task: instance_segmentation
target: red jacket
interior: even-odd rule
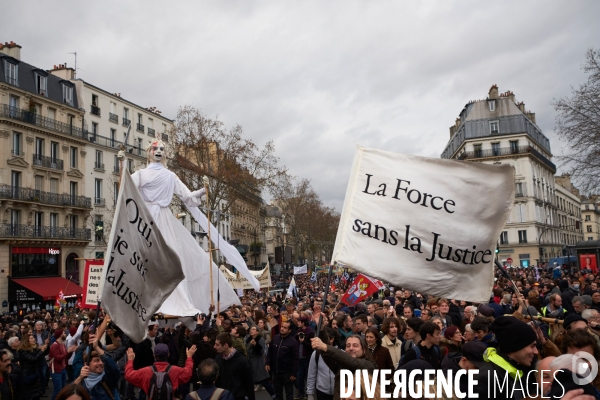
[[[147,395],[150,389],[150,384],[153,374],[152,368],[150,366],[142,368],[138,370],[133,370],[133,360],[128,360],[125,369],[125,379],[132,384],[142,389]],[[173,389],[174,390],[181,384],[186,383],[191,379],[193,367],[193,359],[188,356],[184,368],[172,365],[170,370],[169,375]],[[153,364],[157,370],[157,371],[162,372],[166,370],[169,364],[168,362],[158,361]]]
[[[50,347],[49,354],[49,358],[53,359],[54,369],[54,373],[60,373],[66,366],[66,360],[69,356],[69,352],[68,354],[64,343],[60,343],[56,341]],[[50,372],[52,372],[51,367],[50,368]]]

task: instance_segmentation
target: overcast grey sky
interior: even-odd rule
[[[0,41],[14,41],[22,46],[22,60],[46,70],[59,63],[73,64],[72,51],[78,51],[78,77],[143,106],[155,106],[172,119],[181,105],[192,105],[230,125],[241,124],[246,134],[260,144],[274,138],[278,155],[293,175],[310,179],[326,205],[341,209],[356,144],[397,152],[438,158],[449,137],[449,128],[467,101],[485,98],[491,85],[498,84],[500,92],[510,90],[536,114],[538,124],[550,139],[555,156],[561,147],[553,132],[555,113],[550,103],[584,81],[581,67],[587,47],[600,47],[599,1],[427,1],[212,1],[111,1],[91,2],[78,0],[57,2],[15,1],[4,3]]]

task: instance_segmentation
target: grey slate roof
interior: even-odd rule
[[[6,81],[5,66],[5,61],[18,65],[18,88],[37,95],[36,80],[36,73],[47,77],[47,93],[46,97],[56,102],[64,104],[68,107],[72,107],[63,102],[63,92],[62,85],[64,84],[73,88],[73,108],[78,108],[78,103],[75,85],[71,81],[64,80],[43,70],[4,54],[0,52],[0,82],[11,85]]]

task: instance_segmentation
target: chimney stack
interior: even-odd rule
[[[532,111],[528,111],[525,114],[535,125],[536,123],[535,113],[530,112]]]
[[[70,80],[74,79],[75,70],[73,68],[67,67],[67,63],[63,64],[54,65],[53,69],[48,71],[50,73],[62,79],[66,80]]]
[[[10,43],[6,41],[3,45],[0,41],[0,52],[5,54],[18,60],[21,60],[21,54],[20,54],[22,46],[18,45],[12,41]]]
[[[517,104],[517,105],[523,114],[524,112],[525,114],[525,106],[524,102],[521,102]]]
[[[488,96],[489,99],[497,99],[498,97],[498,87],[495,83],[494,85],[492,85],[489,91]]]

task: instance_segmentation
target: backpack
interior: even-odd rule
[[[416,356],[415,360],[420,360],[421,358],[421,353],[420,349],[418,345],[416,345],[410,348],[414,349]],[[439,347],[434,345],[433,347],[439,360],[440,357],[440,352]],[[406,354],[406,353],[401,357],[400,362],[401,364],[405,358]]]
[[[151,366],[153,373],[150,383],[150,387],[148,395],[148,399],[153,400],[173,400],[173,389],[169,373],[171,366],[170,364],[164,372],[159,372],[154,365]]]

